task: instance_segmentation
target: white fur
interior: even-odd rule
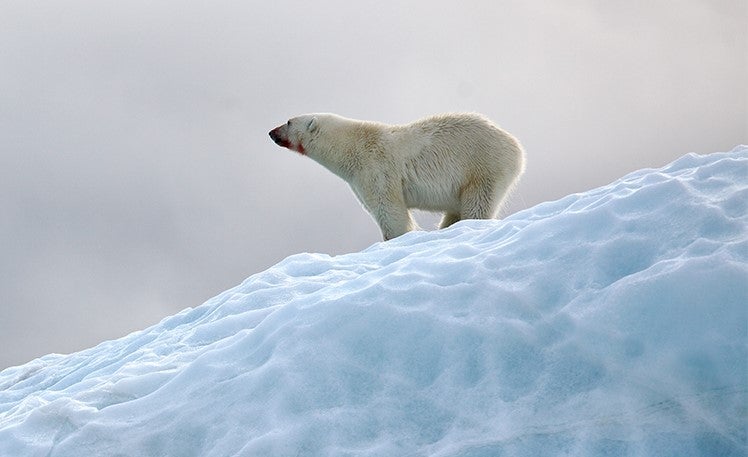
[[[469,113],[435,115],[406,125],[393,125],[348,119],[332,114],[310,114],[291,118],[288,123],[273,130],[270,135],[279,144],[308,156],[348,182],[354,193],[379,225],[385,241],[417,228],[409,210],[413,208],[444,213],[440,228],[446,227],[462,219],[487,219],[495,217],[503,201],[524,170],[524,151],[515,138],[480,115]]]

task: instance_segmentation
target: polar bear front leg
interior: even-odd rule
[[[356,192],[364,206],[375,220],[379,226],[385,241],[395,238],[409,231],[417,229],[417,226],[405,203],[401,187],[394,182],[388,182],[380,176]]]
[[[379,226],[385,241],[395,238],[409,231],[416,229],[417,226],[405,204],[402,198],[398,199],[382,199],[366,202],[365,205]]]
[[[407,208],[403,205],[383,205],[371,212],[380,227],[383,237],[385,241],[395,238],[403,234],[416,228],[416,224]]]

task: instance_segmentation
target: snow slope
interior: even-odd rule
[[[349,456],[745,456],[747,451],[748,387],[748,146],[727,153],[688,155],[659,170],[639,170],[607,186],[538,206],[501,221],[466,221],[446,230],[412,233],[362,252],[334,257],[316,254],[295,255],[196,308],[186,310],[146,330],[70,355],[51,355],[0,372],[0,456]]]

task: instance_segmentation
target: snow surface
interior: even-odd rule
[[[685,156],[663,169],[637,171],[607,186],[538,206],[501,221],[466,221],[446,230],[412,233],[354,254],[331,257],[318,254],[295,255],[196,308],[187,309],[146,330],[70,355],[51,355],[0,372],[0,456],[347,456],[745,456],[747,451],[748,382],[748,146],[727,153]]]

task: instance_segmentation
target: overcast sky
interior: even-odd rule
[[[512,212],[605,184],[635,169],[662,166],[685,153],[724,151],[748,140],[748,13],[745,0],[672,1],[379,1],[63,1],[5,0],[0,7],[0,368],[23,363],[49,352],[68,353],[141,329],[185,308],[192,307],[296,252],[321,252],[333,255],[360,250],[380,240],[379,230],[343,182],[313,161],[273,145],[266,132],[290,117],[307,112],[333,112],[349,117],[397,123],[444,111],[479,111],[518,137],[527,149],[527,170],[507,211]],[[430,229],[436,218],[419,218]]]

